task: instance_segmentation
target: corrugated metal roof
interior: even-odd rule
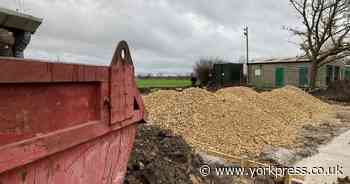
[[[15,11],[1,7],[0,8],[0,27],[9,28],[13,28],[30,32],[34,33],[41,24],[43,19],[39,18],[26,14]]]
[[[261,64],[278,63],[287,63],[304,62],[310,62],[310,60],[304,56],[299,56],[301,57],[296,57],[280,58],[263,59],[259,59],[252,61],[250,61],[249,64]]]

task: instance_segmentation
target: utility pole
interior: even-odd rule
[[[244,29],[244,35],[246,38],[246,59],[247,75],[247,84],[249,81],[249,66],[248,68],[249,60],[249,30],[247,25]]]
[[[244,34],[246,38],[246,62],[248,65],[249,61],[249,30],[247,25],[244,29]]]

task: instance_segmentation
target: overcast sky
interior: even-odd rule
[[[245,43],[243,33],[243,28],[246,24],[250,30],[250,58],[263,58],[295,56],[301,53],[296,44],[291,43],[294,39],[290,33],[283,29],[283,26],[296,26],[298,21],[295,13],[291,8],[287,0],[190,0],[47,0],[24,0],[24,8],[25,12],[44,19],[43,23],[34,36],[30,46],[24,54],[28,57],[96,64],[109,64],[118,40],[127,40],[132,50],[132,56],[138,73],[187,73],[191,71],[193,63],[201,57],[219,57],[229,61],[236,61],[245,54]],[[11,9],[22,8],[18,2],[23,0],[0,0],[0,5]]]

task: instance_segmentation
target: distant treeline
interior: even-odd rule
[[[168,80],[166,79],[171,80],[188,80],[190,79],[190,75],[186,75],[170,76],[161,76],[145,75],[137,75],[137,77],[136,75],[137,79],[159,79]]]

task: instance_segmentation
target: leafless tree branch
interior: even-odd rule
[[[296,11],[301,19],[304,26],[302,29],[289,29],[293,34],[304,40],[300,43],[301,49],[305,51],[305,55],[313,62],[315,73],[317,74],[317,69],[322,66],[337,59],[341,59],[350,55],[349,33],[350,31],[348,11],[350,11],[348,0],[289,0],[292,6]]]

